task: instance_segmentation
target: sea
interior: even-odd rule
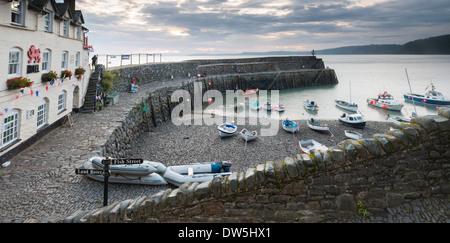
[[[403,94],[411,92],[418,94],[423,94],[430,88],[432,82],[438,92],[442,92],[445,96],[450,97],[450,55],[318,55],[324,62],[325,66],[335,70],[339,83],[335,85],[328,85],[316,87],[305,87],[278,91],[278,99],[270,102],[283,104],[286,110],[275,115],[278,119],[303,120],[314,118],[320,120],[335,120],[346,111],[335,106],[334,99],[340,99],[357,103],[359,107],[358,111],[369,121],[385,121],[388,115],[410,117],[413,111],[420,115],[430,115],[437,114],[438,107],[408,102],[404,101]],[[226,56],[150,56],[146,57],[141,55],[141,58],[133,57],[133,64],[149,62],[175,62],[199,59],[224,59],[258,57],[262,56],[244,56],[240,55]],[[393,95],[394,99],[401,101],[405,104],[400,112],[386,110],[370,106],[366,103],[368,98],[377,96],[385,91]],[[238,109],[233,115],[251,116],[274,116],[273,112],[263,112],[253,111],[249,109],[242,111]],[[303,99],[313,100],[320,107],[317,112],[309,112],[303,108]],[[109,58],[108,66],[118,66],[118,60]],[[260,98],[271,100],[271,92],[267,91],[267,97]],[[105,64],[106,60],[99,56],[99,63]],[[127,65],[130,61],[125,59],[122,64]],[[245,106],[249,107],[250,103],[246,100]],[[232,115],[228,112],[223,115]]]

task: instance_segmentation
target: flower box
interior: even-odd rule
[[[29,80],[31,79],[26,78],[18,77],[16,78],[8,79],[6,82],[9,90],[10,89],[18,89],[26,87],[31,87],[33,83],[34,82]]]
[[[80,67],[76,69],[75,70],[75,75],[83,75],[84,74],[86,70],[84,68]]]
[[[42,82],[48,82],[56,80],[58,77],[57,73],[54,71],[50,71],[50,72],[42,74],[41,78],[42,80]]]
[[[69,77],[67,78],[71,78],[72,74],[72,72],[68,70],[64,70],[63,72],[62,70],[60,77],[63,78],[63,79]]]

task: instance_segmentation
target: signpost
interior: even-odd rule
[[[76,174],[85,175],[100,175],[104,176],[104,195],[103,206],[107,206],[108,204],[108,181],[110,174],[110,170],[109,172],[110,165],[124,165],[137,164],[141,164],[143,163],[143,159],[123,159],[125,158],[117,159],[111,159],[107,157],[105,158],[107,159],[102,160],[103,168],[103,170],[91,169],[76,169],[75,172]]]

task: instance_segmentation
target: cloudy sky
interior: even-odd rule
[[[322,0],[153,0],[104,0],[100,1],[84,0],[77,0],[77,9],[82,10],[89,33],[89,42],[94,46],[95,54],[162,53],[166,55],[184,55],[198,53],[204,54],[273,51],[310,51],[352,45],[381,44],[403,44],[412,40],[426,38],[450,33],[450,0],[342,0],[338,1]]]

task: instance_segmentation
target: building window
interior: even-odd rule
[[[77,39],[80,40],[81,40],[81,26],[77,26]]]
[[[43,99],[40,103],[38,107],[37,114],[37,128],[39,128],[43,126],[47,123],[47,103],[45,99]]]
[[[63,70],[67,70],[68,60],[68,52],[66,51],[62,53],[61,69]]]
[[[52,14],[51,12],[47,12],[44,17],[44,31],[48,32],[52,32]]]
[[[3,147],[14,142],[17,138],[18,140],[19,116],[19,112],[16,110],[12,110],[6,114],[6,116],[3,121],[2,140],[2,147]]]
[[[42,72],[44,73],[48,73],[50,70],[51,56],[51,52],[49,50],[45,50],[42,54],[42,60],[41,58],[42,64]]]
[[[9,53],[8,73],[8,78],[12,78],[20,76],[20,67],[21,51],[18,49],[11,49]]]
[[[65,36],[69,36],[69,22],[68,20],[64,20],[63,23],[63,35]]]
[[[23,26],[23,12],[24,8],[23,5],[23,0],[16,0],[11,2],[11,23]]]
[[[66,107],[66,93],[65,91],[61,91],[63,92],[59,94],[58,99],[58,110],[59,112],[63,111]]]
[[[75,66],[77,69],[80,65],[80,52],[77,52],[76,55],[75,62]]]

